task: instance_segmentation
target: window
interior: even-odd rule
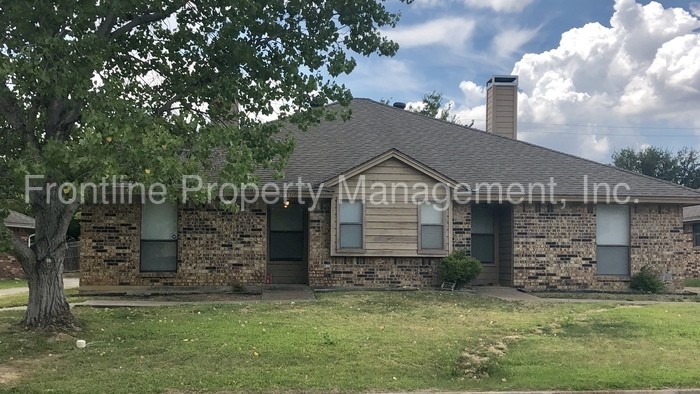
[[[484,205],[473,205],[471,219],[471,256],[486,264],[495,262],[495,258],[494,254],[495,244],[494,217],[488,206]]]
[[[363,245],[363,202],[340,201],[339,206],[339,235],[338,237],[340,249],[362,249]]]
[[[692,231],[693,229],[693,243],[694,247],[700,247],[700,224],[693,224]]]
[[[432,203],[425,203],[420,206],[420,250],[445,250],[444,233],[444,205]]]
[[[630,234],[629,207],[622,205],[598,205],[596,217],[596,247],[597,273],[600,275],[629,275],[629,244]]]
[[[143,272],[175,272],[177,269],[177,205],[169,202],[158,204],[147,202],[142,206],[140,269]]]
[[[285,206],[273,206],[270,210],[270,261],[302,261],[304,258],[304,210],[303,206],[297,205]]]

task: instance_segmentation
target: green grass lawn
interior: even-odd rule
[[[0,289],[6,289],[22,287],[26,287],[28,285],[27,284],[26,280],[22,279],[0,279]]]
[[[685,279],[684,285],[687,287],[700,287],[700,278],[687,278],[689,279]]]
[[[0,383],[0,391],[108,392],[277,391],[341,391],[442,389],[446,390],[576,389],[694,387],[700,382],[699,346],[696,338],[700,337],[700,304],[685,303],[625,308],[614,304],[516,304],[463,293],[437,292],[353,292],[320,294],[315,303],[184,306],[180,307],[97,309],[83,307],[73,310],[85,329],[76,334],[29,333],[15,326],[22,312],[0,313]],[[77,349],[73,343],[79,338],[89,341],[86,349]]]

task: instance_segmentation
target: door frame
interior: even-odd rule
[[[304,284],[309,284],[309,261],[308,256],[309,246],[308,209],[306,209],[306,205],[289,201],[290,206],[298,207],[302,212],[302,228],[301,232],[303,245],[302,246],[302,256],[301,260],[272,260],[271,255],[272,239],[271,235],[272,231],[272,215],[271,213],[273,208],[282,208],[284,203],[268,204],[266,209],[267,223],[266,239],[267,243],[266,276],[271,275],[270,268],[270,264],[280,263],[285,261],[292,262],[297,262],[303,267],[305,280],[304,279]],[[274,277],[272,277],[272,281],[274,281]]]

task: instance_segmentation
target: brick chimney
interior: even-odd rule
[[[517,104],[518,76],[510,75],[498,75],[490,78],[487,84],[486,123],[486,131],[517,140]]]

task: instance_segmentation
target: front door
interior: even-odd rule
[[[268,212],[269,223],[268,244],[268,264],[267,273],[274,284],[308,284],[308,264],[306,258],[306,210],[304,205],[295,204],[270,206]]]

